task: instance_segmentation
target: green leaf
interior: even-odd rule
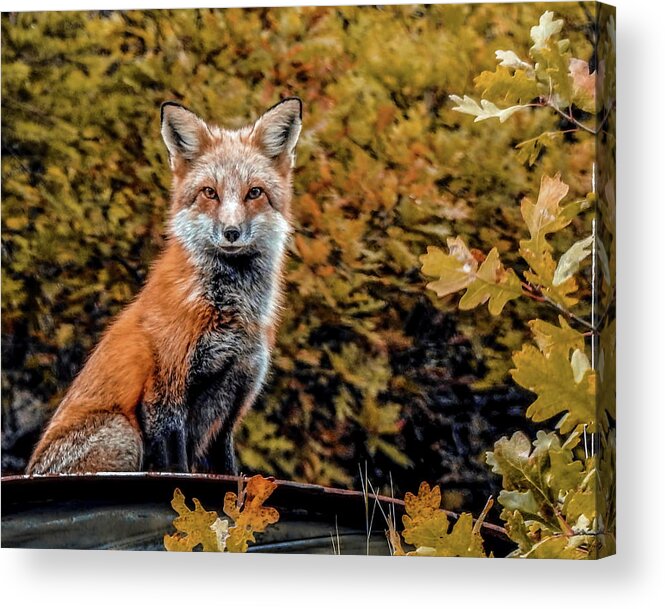
[[[529,529],[524,520],[524,518],[520,511],[516,510],[512,511],[506,508],[500,516],[505,522],[505,528],[509,537],[518,545],[518,549],[507,556],[509,557],[519,557],[529,551],[533,546],[533,541],[529,535]]]
[[[548,146],[552,146],[555,140],[561,138],[564,132],[560,131],[548,131],[537,136],[521,142],[516,145],[517,155],[518,160],[522,163],[526,163],[530,166],[534,165],[538,159],[542,150]]]
[[[535,514],[536,502],[539,506],[538,510],[544,520],[551,519],[555,515],[551,512],[567,491],[576,489],[585,479],[584,464],[573,457],[572,450],[562,448],[560,438],[553,432],[547,433],[541,430],[537,434],[536,440],[532,443],[524,433],[516,432],[509,440],[506,436],[496,442],[493,451],[487,453],[486,460],[493,472],[502,475],[502,484],[505,491],[532,492],[531,497],[523,496],[520,500],[514,495],[500,495],[499,502],[506,507],[513,509],[516,502],[520,502],[526,506],[529,513]],[[551,520],[557,529],[556,520]]]
[[[578,272],[581,262],[591,254],[594,235],[588,237],[574,243],[560,258],[553,276],[552,285],[558,287],[570,279],[574,274]]]
[[[577,522],[581,516],[585,516],[589,518],[595,518],[597,514],[597,489],[593,487],[588,490],[572,492],[567,495],[563,508],[563,512],[566,518],[570,522]]]
[[[494,452],[488,452],[486,456],[487,463],[492,467],[492,471],[503,476],[502,486],[506,490],[520,490],[525,488],[525,481],[529,482],[533,478],[539,479],[537,466],[530,463],[532,446],[528,437],[523,432],[516,432],[510,439],[503,437],[495,443]],[[538,487],[534,481],[533,488],[539,495],[543,496],[542,488]],[[526,490],[531,490],[527,485]]]
[[[588,558],[594,551],[596,542],[593,534],[598,532],[596,520],[596,507],[592,499],[593,489],[597,479],[594,457],[584,462],[575,458],[570,448],[564,448],[558,435],[552,432],[539,431],[533,445],[522,432],[515,433],[510,439],[505,437],[496,442],[493,451],[488,453],[486,459],[494,472],[502,476],[503,487],[498,500],[505,507],[500,517],[505,521],[508,534],[519,546],[511,556],[528,557],[544,556],[574,558]]]
[[[548,537],[540,542],[536,543],[530,551],[524,554],[523,558],[544,559],[587,559],[590,555],[577,547],[574,540],[570,537],[560,535]]]
[[[540,508],[540,504],[536,499],[531,489],[524,491],[519,491],[515,490],[509,491],[504,490],[500,491],[499,501],[507,510],[517,510],[524,514],[537,515]]]
[[[535,67],[536,77],[538,81],[548,86],[548,100],[550,104],[560,108],[566,107],[571,103],[572,93],[572,81],[569,70],[570,53],[566,52],[569,41],[565,40],[557,43],[551,41],[544,47],[536,49],[532,47],[531,56],[536,62]]]

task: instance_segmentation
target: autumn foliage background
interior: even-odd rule
[[[463,312],[452,298],[440,299],[426,288],[419,258],[430,245],[445,247],[448,236],[462,235],[470,248],[497,249],[504,264],[521,268],[515,247],[523,229],[520,200],[536,196],[542,175],[560,172],[573,200],[590,193],[593,140],[572,132],[552,140],[544,150],[514,146],[547,131],[566,130],[566,121],[550,112],[522,111],[505,123],[476,123],[454,110],[449,95],[484,91],[482,71],[496,71],[495,50],[510,48],[525,57],[531,44],[528,31],[546,9],[561,17],[577,58],[591,60],[590,16],[582,4],[525,4],[2,14],[2,473],[21,471],[42,426],[108,323],[137,292],[163,240],[170,181],[166,152],[159,133],[159,104],[168,99],[178,100],[208,120],[233,128],[246,123],[284,96],[299,95],[306,105],[295,178],[295,235],[288,253],[286,305],[267,389],[238,432],[239,455],[243,470],[329,485],[359,488],[359,466],[367,462],[375,486],[402,494],[426,480],[443,486],[443,507],[478,510],[501,483],[484,462],[484,454],[500,436],[538,427],[523,417],[529,397],[510,379],[511,355],[530,336],[526,321],[536,316],[554,322],[558,316],[524,300],[509,303],[502,316],[492,317],[485,307]],[[572,241],[590,233],[583,217],[575,220],[566,238]]]

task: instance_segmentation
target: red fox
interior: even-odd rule
[[[302,125],[302,101],[292,96],[272,107],[252,125],[233,131],[209,125],[185,107],[170,101],[161,107],[161,132],[168,151],[173,180],[167,245],[152,267],[144,287],[107,330],[61,402],[34,451],[26,471],[31,474],[152,470],[171,471],[199,471],[212,468],[225,473],[237,473],[232,432],[245,411],[252,406],[264,382],[274,341],[281,296],[282,270],[286,242],[291,230],[290,215],[295,147]]]

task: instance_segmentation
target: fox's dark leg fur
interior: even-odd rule
[[[184,428],[173,431],[170,440],[169,445],[171,457],[171,462],[174,468],[172,471],[185,473],[189,472],[189,461],[187,453],[187,430]]]
[[[189,472],[189,461],[187,453],[187,431],[182,416],[173,416],[174,409],[165,408],[155,404],[143,404],[139,410],[139,416],[145,439],[145,450],[144,469],[154,471]],[[170,413],[166,417],[162,416],[164,412]]]
[[[225,430],[216,438],[212,442],[208,452],[208,456],[206,459],[206,464],[208,469],[213,472],[222,473],[232,475],[238,475],[239,473],[237,462],[232,430]]]
[[[235,362],[211,379],[202,379],[203,387],[191,396],[188,426],[190,433],[191,466],[198,471],[208,471],[218,473],[236,475],[238,470],[233,439],[234,428],[244,411],[251,407],[263,383],[267,367],[268,355],[266,349],[261,347],[253,352],[245,353]]]
[[[61,436],[55,439],[39,452],[34,454],[28,468],[28,474],[76,473],[129,471],[137,471],[141,469],[143,454],[143,443],[140,433],[134,428],[123,414],[115,412],[100,412],[90,415],[81,425],[73,427]]]

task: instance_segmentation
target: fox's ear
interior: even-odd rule
[[[161,133],[169,153],[169,159],[172,170],[179,159],[190,161],[197,157],[203,149],[209,138],[209,132],[206,123],[195,114],[183,106],[175,102],[164,102],[161,107]]]
[[[258,119],[255,124],[253,137],[269,157],[280,161],[287,160],[289,167],[293,166],[295,158],[294,154],[296,144],[302,127],[302,101],[296,97],[290,97],[283,100],[271,108]]]

